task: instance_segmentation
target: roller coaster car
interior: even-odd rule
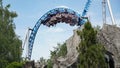
[[[50,12],[43,16],[44,20],[43,19],[43,24],[49,27],[52,26],[53,26],[58,23],[60,22],[64,23],[65,21],[66,24],[70,24],[70,26],[73,26],[77,24],[78,25],[77,23],[80,22],[78,18],[79,17],[75,15],[77,14],[73,11],[69,11],[66,9],[62,10],[64,9],[56,9],[53,11],[52,12],[57,13],[55,14],[51,13],[51,10]],[[58,12],[58,10],[59,10],[59,11]],[[68,13],[69,12],[71,13]]]
[[[45,25],[46,23],[45,24],[44,20],[41,20],[41,24]]]
[[[54,10],[57,12],[55,13],[60,13],[59,8],[58,8]]]
[[[50,27],[50,25],[48,21],[45,25],[49,27]]]
[[[51,18],[47,18],[43,23],[44,26],[50,19]]]
[[[68,14],[68,12],[66,8],[64,13],[67,14]]]
[[[57,15],[56,13],[56,17],[61,18],[61,13],[58,13]]]

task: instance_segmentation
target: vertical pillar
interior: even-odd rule
[[[103,0],[102,3],[102,14],[103,24],[106,24],[106,0]]]

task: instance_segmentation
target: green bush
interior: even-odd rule
[[[9,64],[6,68],[22,68],[23,64],[18,62],[13,62]]]
[[[66,43],[62,43],[64,44],[58,44],[58,46],[54,48],[54,51],[51,51],[51,58],[52,58],[55,57],[53,58],[57,57],[61,57],[59,56],[65,57],[65,56],[67,53],[67,48]]]
[[[53,63],[50,58],[49,60],[48,58],[47,63],[47,68],[53,68]]]

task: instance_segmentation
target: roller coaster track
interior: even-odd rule
[[[33,28],[30,35],[28,42],[29,42],[28,45],[28,52],[27,59],[30,60],[31,58],[33,46],[36,35],[39,28],[41,24],[42,24],[49,27],[52,26],[56,25],[57,23],[64,22],[68,24],[70,24],[70,26],[74,26],[75,25],[80,26],[84,24],[85,22],[85,16],[88,11],[88,9],[90,5],[92,0],[88,0],[86,3],[85,7],[83,11],[82,15],[81,15],[74,11],[70,9],[66,8],[56,8],[49,11],[42,16],[37,22]]]

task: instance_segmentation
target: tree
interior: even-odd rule
[[[54,51],[51,51],[51,58],[56,57],[60,57],[60,56],[64,57],[67,53],[67,50],[66,43],[62,43],[64,44],[58,44],[58,46],[56,47],[54,47]]]
[[[47,62],[47,68],[53,68],[53,63],[51,59],[48,59]]]
[[[45,60],[42,56],[39,61],[40,63],[40,67],[42,67],[42,66],[46,65],[47,62],[46,59]]]
[[[65,56],[67,53],[67,48],[66,43],[62,43],[64,44],[58,44],[58,46],[56,47],[54,47],[54,51],[51,51],[51,55],[50,59],[47,60],[47,68],[53,68],[53,63],[56,62],[57,62],[57,58],[63,56],[61,57],[65,57]]]
[[[3,0],[0,0],[0,68],[5,68],[6,66],[7,65],[12,62],[14,61],[19,62],[21,58],[21,43],[22,43],[18,36],[15,34],[15,25],[13,19],[18,16],[17,15],[15,12],[11,11],[9,11],[10,5],[11,4],[9,4],[4,7],[3,8],[2,1]]]
[[[93,29],[89,21],[88,22],[84,24],[84,27],[82,31],[77,31],[77,32],[81,39],[81,41],[78,47],[77,48],[77,49],[79,53],[79,57],[77,58],[79,58],[79,62],[77,66],[79,68],[98,68],[99,65],[99,68],[106,68],[105,57],[104,58],[105,52],[104,54],[105,49],[104,49],[103,45],[102,45],[98,43],[96,37],[97,39],[97,31]]]
[[[6,68],[22,68],[23,66],[23,64],[21,63],[15,62],[10,63],[9,66],[8,64]]]

